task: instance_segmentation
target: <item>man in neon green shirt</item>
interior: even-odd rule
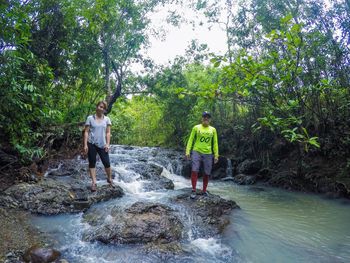
[[[206,190],[208,185],[209,177],[211,173],[213,161],[213,151],[214,153],[214,163],[217,163],[219,155],[218,150],[218,142],[216,129],[210,125],[211,116],[210,113],[205,111],[202,115],[202,123],[193,127],[191,134],[187,143],[186,152],[186,159],[189,160],[190,158],[190,153],[193,145],[192,156],[192,170],[191,175],[192,191],[191,198],[195,198],[196,192],[196,186],[198,178],[198,174],[201,162],[203,162],[204,169],[203,182],[203,194],[208,195]]]

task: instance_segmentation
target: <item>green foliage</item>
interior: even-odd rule
[[[167,143],[174,146],[183,146],[190,131],[192,126],[199,123],[201,114],[205,110],[211,110],[213,99],[215,96],[213,89],[214,81],[217,76],[217,70],[206,67],[198,63],[189,64],[183,67],[183,60],[179,58],[173,65],[164,69],[153,76],[147,76],[148,84],[153,94],[156,95],[164,106],[164,120],[174,129],[167,136]]]
[[[349,93],[345,91],[349,85],[349,81],[342,76],[349,73],[348,58],[349,51],[347,45],[336,41],[330,30],[338,25],[332,23],[337,15],[335,11],[340,6],[335,6],[326,13],[322,13],[322,7],[313,2],[302,1],[299,6],[281,1],[264,0],[251,2],[250,9],[240,4],[237,16],[232,17],[236,24],[236,28],[227,28],[228,40],[238,40],[234,43],[239,46],[234,56],[230,52],[226,57],[214,56],[211,60],[212,66],[217,72],[214,81],[208,81],[199,85],[197,90],[193,91],[187,86],[183,86],[178,90],[180,99],[184,99],[188,96],[194,96],[198,98],[196,104],[202,99],[211,99],[205,103],[211,105],[214,116],[215,124],[223,130],[222,134],[233,134],[234,138],[246,138],[249,133],[253,142],[256,138],[255,152],[260,152],[269,147],[262,136],[267,136],[266,129],[277,138],[281,137],[307,151],[311,148],[324,150],[322,143],[332,141],[337,145],[341,144],[338,138],[344,135],[333,136],[328,126],[335,122],[344,124],[348,117]],[[344,66],[334,62],[337,58],[344,61]],[[272,13],[268,10],[271,5],[277,11]],[[214,13],[209,18],[215,24]],[[200,4],[200,9],[206,9],[206,5]],[[317,15],[322,21],[317,20]],[[258,19],[253,22],[252,18]],[[337,28],[341,31],[346,29]]]
[[[319,147],[316,136],[310,138],[305,128],[301,126],[305,121],[305,116],[306,112],[305,105],[307,102],[305,94],[305,90],[298,82],[303,72],[303,68],[300,57],[305,47],[301,37],[302,25],[291,22],[293,16],[289,15],[281,19],[282,24],[279,31],[274,30],[269,33],[266,38],[268,49],[264,51],[260,57],[254,57],[248,54],[243,50],[239,53],[234,62],[223,68],[219,83],[223,96],[243,100],[243,104],[247,105],[251,112],[255,115],[261,115],[265,117],[256,117],[260,125],[268,128],[277,135],[281,135],[290,142],[295,143],[300,143],[307,152],[310,146]],[[217,67],[218,60],[213,58],[212,63]],[[253,127],[256,132],[259,128],[256,123]]]
[[[307,153],[308,151],[310,146],[313,146],[319,148],[320,146],[318,142],[318,137],[312,137],[310,138],[305,128],[301,126],[301,131],[302,129],[303,133],[297,133],[298,127],[296,127],[292,129],[283,130],[281,133],[284,137],[285,138],[292,143],[295,142],[297,142],[303,145],[304,145],[304,149]]]
[[[117,83],[127,83],[126,78],[131,74],[126,69],[133,59],[141,59],[138,53],[142,45],[147,43],[146,29],[149,22],[145,15],[163,1],[127,1],[123,0],[107,1],[85,1],[52,0],[14,1],[10,0],[0,3],[0,31],[0,135],[8,140],[0,143],[12,146],[26,160],[45,156],[45,151],[51,147],[55,138],[61,140],[71,136],[80,138],[76,123],[81,122],[95,109],[95,103],[111,94],[113,81],[109,81],[113,70],[117,77]]]
[[[154,98],[145,96],[134,96],[132,99],[118,103],[117,106],[118,114],[114,114],[110,115],[113,124],[112,127],[112,143],[145,146],[156,146],[167,145],[168,138],[171,134],[172,127],[171,124],[164,121],[164,106]]]
[[[42,158],[46,153],[43,147],[50,148],[55,137],[60,138],[80,135],[76,125],[67,125],[80,122],[93,112],[97,101],[115,94],[119,96],[128,92],[146,94],[120,99],[110,114],[113,122],[112,142],[124,144],[183,146],[192,127],[200,121],[201,111],[208,110],[212,112],[214,125],[218,130],[222,150],[231,151],[242,141],[249,141],[254,155],[268,150],[273,140],[282,138],[306,151],[319,149],[325,156],[337,153],[350,154],[349,120],[350,116],[349,68],[349,9],[343,0],[328,4],[327,10],[316,1],[251,0],[247,2],[237,1],[237,13],[233,12],[235,1],[191,1],[185,3],[204,14],[211,24],[221,24],[226,31],[227,52],[223,56],[210,54],[210,66],[205,63],[209,57],[207,45],[192,41],[184,57],[178,57],[169,66],[155,67],[150,60],[142,60],[139,50],[148,44],[149,15],[156,6],[168,1],[85,0],[61,1],[48,0],[20,1],[9,0],[0,3],[0,135],[14,148],[25,158]],[[128,68],[132,62],[142,62],[150,67],[144,76],[134,76]],[[183,20],[174,12],[169,19],[171,23],[176,24]]]

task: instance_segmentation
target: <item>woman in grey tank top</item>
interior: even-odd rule
[[[104,115],[104,111],[106,110],[107,106],[106,102],[102,101],[99,101],[96,106],[96,113],[87,117],[85,124],[84,139],[84,151],[88,156],[90,177],[92,178],[92,182],[91,191],[96,191],[96,155],[99,154],[107,175],[107,182],[113,187],[113,183],[111,170],[109,156],[108,152],[110,147],[111,125],[110,118]]]

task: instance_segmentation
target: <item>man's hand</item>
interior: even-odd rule
[[[186,160],[190,160],[190,155],[188,154],[185,155]]]
[[[217,164],[218,162],[218,158],[216,158],[218,157],[214,158],[214,164]]]

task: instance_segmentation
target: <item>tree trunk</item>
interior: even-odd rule
[[[112,59],[111,64],[113,70],[117,77],[117,82],[116,87],[113,93],[108,99],[107,101],[108,105],[107,109],[105,113],[106,115],[110,113],[112,109],[113,105],[116,101],[122,94],[122,90],[123,76],[123,72],[122,67],[117,66]]]
[[[111,87],[110,82],[110,62],[109,60],[108,51],[106,47],[103,51],[104,62],[105,66],[105,89],[107,94],[106,97],[106,101],[109,101],[112,95]]]

